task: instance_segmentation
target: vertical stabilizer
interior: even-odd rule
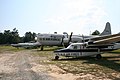
[[[100,36],[105,35],[110,35],[111,33],[111,26],[109,22],[107,22],[104,30],[100,35]]]

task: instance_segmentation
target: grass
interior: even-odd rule
[[[17,49],[17,48],[11,46],[7,46],[1,45],[0,48],[0,53],[2,53],[4,51],[8,51],[17,52],[22,50],[26,50],[22,48]]]
[[[43,56],[41,57],[46,57],[46,59],[42,60],[40,60],[40,63],[55,65],[59,66],[59,67],[67,72],[75,74],[80,74],[82,73],[87,74],[91,74],[97,76],[101,76],[106,77],[112,79],[117,79],[119,78],[120,80],[120,75],[119,77],[120,73],[120,50],[118,50],[108,53],[102,54],[103,58],[100,60],[98,60],[92,57],[76,58],[72,58],[60,57],[63,59],[58,60],[54,60],[54,55],[53,53],[52,55],[53,51],[45,51],[35,52],[35,54],[37,53],[40,57]]]
[[[57,47],[47,47],[46,46],[45,51],[41,51],[38,49],[30,49],[30,52],[35,56],[40,57],[38,61],[40,64],[51,65],[55,65],[59,67],[67,72],[75,74],[90,74],[94,75],[98,77],[104,77],[102,78],[106,77],[110,79],[120,79],[120,50],[118,50],[111,52],[103,54],[102,53],[103,58],[100,60],[98,60],[92,57],[75,58],[69,58],[63,57],[62,56],[60,60],[54,60],[54,56],[56,55],[53,54],[53,50],[57,49]],[[9,46],[0,46],[0,52],[4,50],[5,52],[5,50],[10,51],[17,51],[26,50],[24,49],[17,49],[13,47]]]

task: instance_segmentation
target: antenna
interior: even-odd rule
[[[91,32],[90,30],[90,34],[91,36]]]

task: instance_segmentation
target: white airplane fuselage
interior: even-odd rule
[[[59,46],[61,44],[61,40],[63,36],[64,35],[54,34],[38,34],[37,36],[37,40],[41,45],[46,46]]]
[[[63,44],[62,43],[66,44],[66,42],[67,44],[70,36],[69,34],[68,37],[66,35],[62,34],[38,34],[37,37],[37,43],[38,41],[41,45],[42,46],[62,46]],[[72,35],[71,40],[70,42],[72,43],[76,43],[80,42],[79,43],[84,41],[82,40],[89,40],[90,38],[99,37],[101,36],[96,36],[92,35],[88,36],[76,35]],[[62,39],[63,39],[63,40],[62,41]]]
[[[63,42],[64,43],[67,43],[69,39],[68,37],[70,36],[67,37],[66,35],[62,34],[38,34],[37,36],[37,40],[41,45],[46,46],[61,46]],[[77,35],[73,35],[71,38],[71,42],[81,42],[82,41],[82,37],[80,37]],[[63,39],[63,40],[62,41],[62,39]]]

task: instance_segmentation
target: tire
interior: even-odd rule
[[[55,60],[58,60],[59,58],[59,56],[55,56]]]
[[[97,54],[96,57],[97,59],[101,59],[102,58],[101,54]]]
[[[43,51],[43,46],[41,46],[41,51]]]

